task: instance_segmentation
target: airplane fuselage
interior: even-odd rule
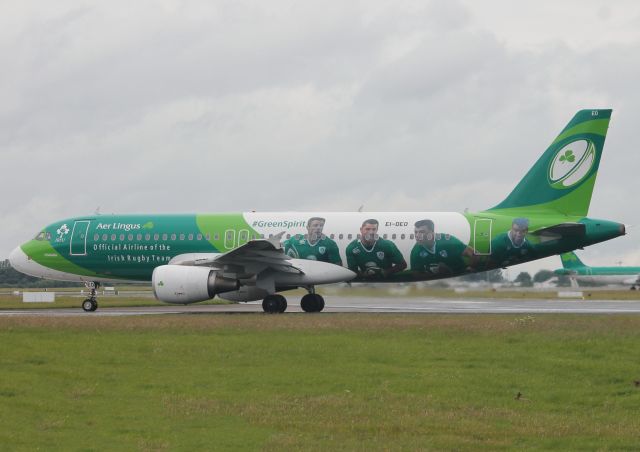
[[[267,239],[278,240],[286,253],[293,258],[317,260],[350,268],[357,274],[355,281],[394,282],[432,280],[507,266],[553,255],[613,238],[624,234],[624,226],[619,223],[554,215],[527,215],[528,229],[521,243],[509,235],[514,219],[522,214],[515,212],[505,215],[488,212],[470,213],[426,212],[293,212],[267,213],[247,212],[242,213],[155,215],[103,215],[71,218],[56,222],[43,229],[36,238],[24,244],[12,253],[11,262],[18,270],[31,275],[58,280],[77,281],[150,281],[155,267],[171,263],[176,257],[193,253],[226,253],[253,240]],[[558,224],[576,223],[583,233],[564,236],[544,233],[544,229]],[[429,226],[418,226],[430,220]]]

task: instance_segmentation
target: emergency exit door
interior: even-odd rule
[[[475,255],[491,255],[491,243],[492,219],[475,219],[474,226],[474,236],[473,245]]]

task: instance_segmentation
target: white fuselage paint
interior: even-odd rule
[[[340,251],[341,258],[346,262],[345,250],[349,243],[357,239],[362,223],[370,218],[378,221],[378,235],[394,242],[408,263],[411,251],[416,242],[411,236],[414,231],[414,224],[418,221],[428,219],[434,222],[436,234],[440,233],[453,235],[463,243],[468,244],[471,236],[469,223],[463,214],[452,212],[361,212],[357,213],[349,212],[342,213],[302,212],[280,212],[276,213],[251,212],[242,214],[247,223],[259,233],[266,237],[286,232],[282,239],[286,241],[287,235],[307,234],[306,224],[309,219],[315,217],[325,218],[325,223],[322,233],[336,242]]]

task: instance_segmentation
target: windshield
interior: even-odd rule
[[[42,241],[45,240],[49,241],[51,239],[51,235],[49,232],[43,231],[41,233],[40,231],[34,239],[38,241]]]

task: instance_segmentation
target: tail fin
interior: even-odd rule
[[[587,267],[578,257],[574,252],[568,252],[560,255],[561,261],[564,269],[574,269],[580,267]]]
[[[489,210],[524,209],[541,213],[557,213],[573,216],[587,216],[612,110],[604,110],[582,110],[578,112],[504,201]]]

